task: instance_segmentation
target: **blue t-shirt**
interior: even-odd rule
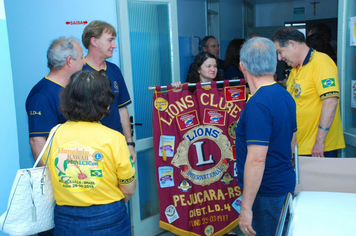
[[[124,107],[128,105],[132,102],[129,95],[126,85],[119,67],[112,63],[105,61],[106,65],[106,69],[105,70],[107,75],[110,80],[111,84],[111,88],[115,95],[114,103],[110,107],[111,112],[109,116],[105,116],[101,121],[102,124],[108,127],[118,131],[122,133],[123,130],[118,109]],[[83,68],[83,70],[86,69],[99,71],[100,70],[95,68],[86,62],[86,64]]]
[[[258,194],[262,196],[280,196],[294,191],[296,182],[296,175],[291,161],[292,155],[291,144],[293,133],[297,131],[296,116],[296,106],[294,100],[288,92],[276,83],[272,83],[259,88],[249,100],[241,114],[235,130],[236,134],[236,162],[238,173],[238,183],[243,188],[244,167],[247,155],[247,145],[259,145],[268,146],[265,168],[260,188]]]
[[[44,77],[33,87],[28,96],[26,102],[26,109],[28,117],[29,135],[31,137],[44,136],[48,136],[51,129],[56,125],[60,123],[64,123],[66,120],[62,114],[59,110],[60,101],[59,94],[64,88],[63,86],[51,80],[46,77]]]
[[[244,78],[244,76],[242,72],[235,66],[231,65],[233,66],[229,66],[224,72],[224,80],[231,80],[240,79]]]

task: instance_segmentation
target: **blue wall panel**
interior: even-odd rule
[[[0,175],[1,183],[0,206],[0,215],[5,212],[13,180],[19,167],[19,157],[17,136],[16,117],[14,95],[13,82],[11,70],[10,52],[9,47],[7,28],[3,0],[0,0],[0,75],[2,87],[0,103],[0,109],[3,113],[0,124],[0,142],[1,156]],[[0,235],[5,235],[5,234],[0,231]]]

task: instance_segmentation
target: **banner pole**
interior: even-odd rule
[[[148,87],[148,90],[153,90],[158,87],[162,88],[160,89],[165,89],[168,87],[166,86],[152,86]],[[190,83],[189,82],[188,87],[191,87],[196,86],[196,83]],[[240,79],[235,79],[237,80],[229,80],[230,84],[232,82],[240,82]],[[205,83],[201,83],[201,85],[209,85],[212,83],[210,82],[203,82]],[[216,81],[218,85],[219,84],[224,83],[224,80],[220,81]]]

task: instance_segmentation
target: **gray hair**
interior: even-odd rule
[[[276,72],[277,58],[276,49],[274,43],[269,39],[261,37],[255,37],[248,40],[242,47],[240,53],[240,60],[245,68],[251,75],[259,77],[266,75],[273,74]]]
[[[60,37],[52,42],[47,52],[48,68],[52,70],[52,69],[57,70],[61,69],[65,64],[65,61],[68,56],[70,56],[75,60],[77,59],[78,53],[74,45],[74,42],[78,43],[79,46],[78,40],[73,37]]]

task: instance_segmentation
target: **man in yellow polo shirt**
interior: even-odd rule
[[[339,107],[339,98],[340,94],[337,68],[334,62],[326,54],[318,52],[307,46],[305,42],[305,36],[298,30],[292,27],[282,27],[275,32],[273,39],[275,43],[278,59],[286,62],[292,69],[287,82],[287,89],[294,99],[296,103],[297,111],[297,123],[298,129],[296,137],[298,146],[298,153],[301,155],[311,155],[314,157],[336,157],[337,150],[345,147]]]

